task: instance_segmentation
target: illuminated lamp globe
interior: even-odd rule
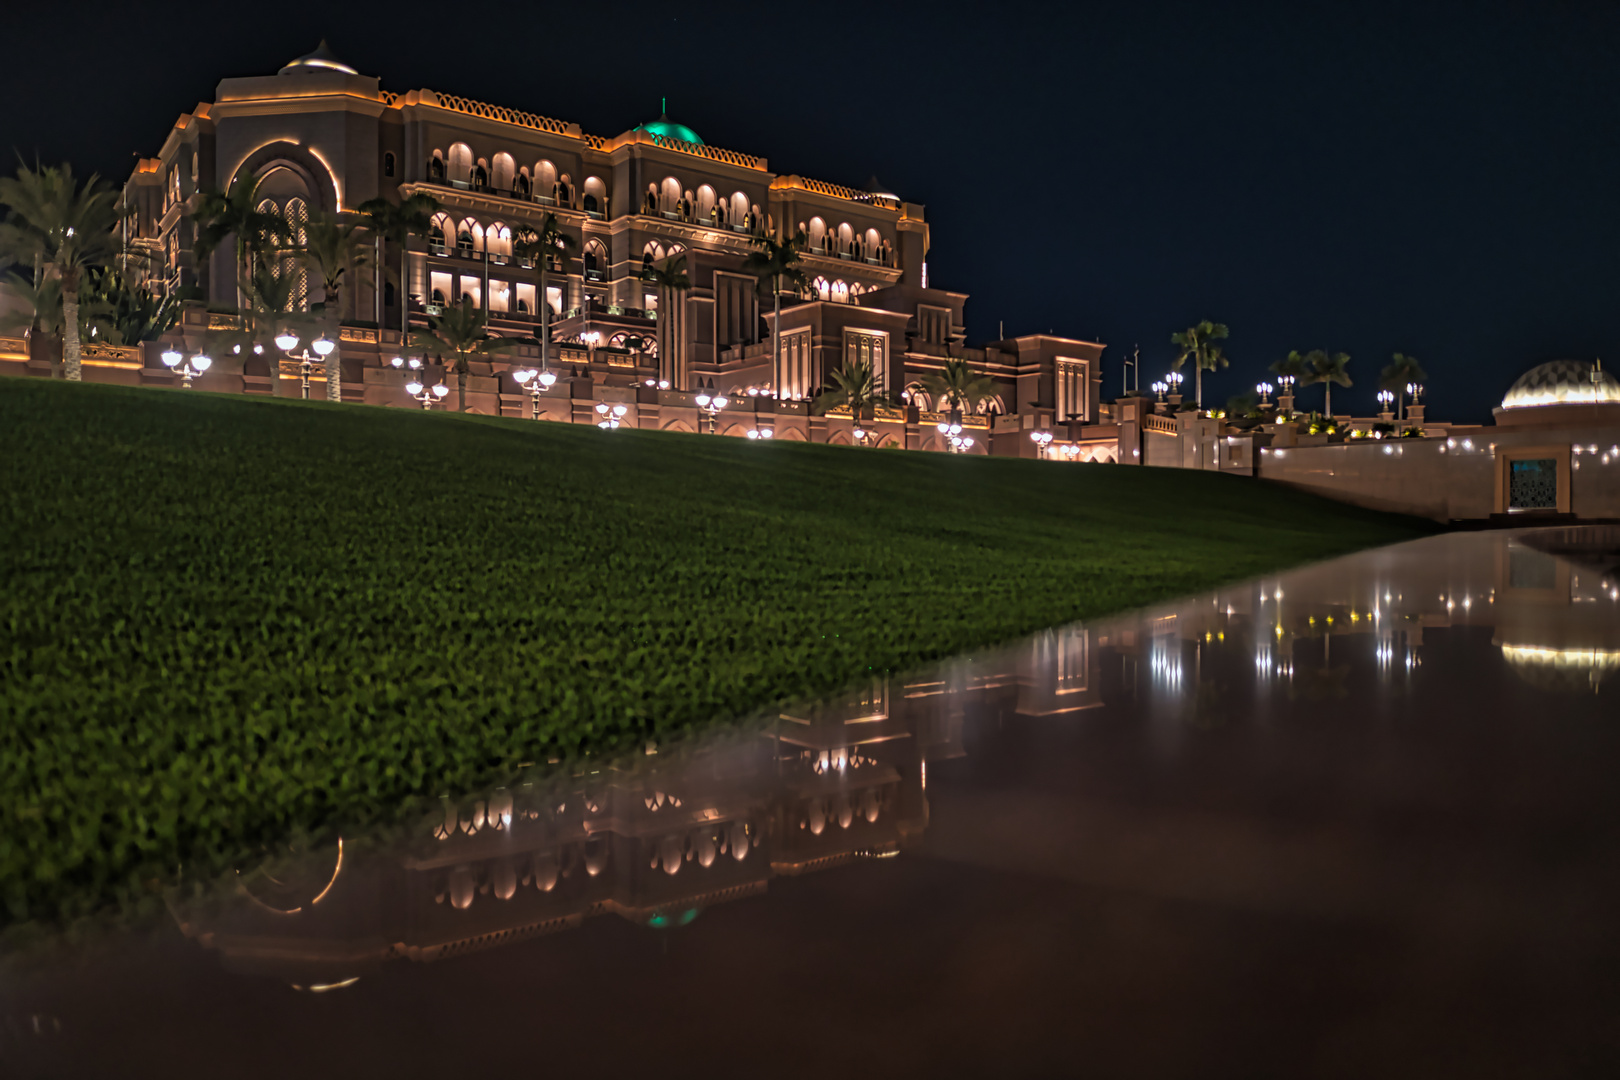
[[[530,379],[536,375],[536,372],[532,370],[519,370],[512,373],[514,381],[520,386],[526,385]]]
[[[448,387],[441,383],[432,387],[432,392],[436,397],[443,398],[449,393]]]
[[[557,380],[557,376],[553,373],[549,371],[542,371],[537,375],[538,380],[542,387],[549,389]]]
[[[205,372],[211,365],[211,358],[203,354],[198,354],[192,358],[192,365],[195,370],[200,373]]]
[[[711,398],[707,393],[701,393],[696,396],[695,400],[700,408],[705,408],[710,404]]]
[[[295,334],[289,331],[284,331],[276,335],[274,339],[276,346],[284,352],[291,352],[299,343],[299,337]]]
[[[180,352],[172,348],[164,351],[161,355],[162,364],[170,368],[177,367],[183,358]]]
[[[423,389],[423,385],[417,381],[407,382],[405,388],[407,393],[414,397],[420,394]]]
[[[315,340],[312,344],[312,348],[319,356],[324,357],[330,354],[336,346],[336,343],[327,339],[323,336]]]

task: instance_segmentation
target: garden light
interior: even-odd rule
[[[1044,430],[1031,431],[1030,439],[1037,445],[1037,457],[1044,459],[1048,448],[1054,437],[1052,432]]]
[[[170,348],[161,353],[161,361],[173,372],[181,376],[183,388],[189,389],[193,378],[202,375],[211,365],[211,359],[203,353],[195,354],[187,362],[180,351]]]
[[[275,336],[274,341],[277,347],[284,352],[289,353],[298,346],[300,340],[298,336],[290,331],[284,330]]]
[[[314,341],[311,346],[317,355],[323,358],[330,354],[336,346],[336,343],[322,336]]]

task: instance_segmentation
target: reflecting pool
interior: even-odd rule
[[[515,1070],[618,1076],[639,1069],[718,1075],[1578,1076],[1620,1075],[1620,529],[1451,534],[1365,553],[1103,621],[1056,630],[698,740],[591,765],[537,765],[495,790],[453,793],[413,827],[279,854],[208,896],[174,896],[164,925],[10,973],[0,991],[0,1075],[427,1075]]]

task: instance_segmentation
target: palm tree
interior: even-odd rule
[[[62,309],[64,376],[72,382],[81,379],[79,296],[81,274],[90,268],[111,264],[121,251],[116,230],[126,213],[113,186],[93,173],[82,185],[75,180],[70,166],[21,168],[14,178],[0,178],[0,203],[8,208],[0,229],[0,261],[36,267],[36,289],[46,275],[58,278]]]
[[[245,361],[249,353],[265,355],[267,361],[271,396],[281,395],[279,361],[271,358],[276,355],[275,336],[283,330],[290,330],[306,338],[318,333],[317,316],[295,307],[297,277],[285,271],[276,250],[254,253],[249,270],[238,281],[237,290],[244,303],[236,309],[237,325],[230,329],[210,332],[207,336],[208,347],[213,356],[238,355]]]
[[[692,285],[685,268],[686,254],[679,254],[652,265],[648,279],[657,286],[661,311],[659,319],[659,359],[662,372],[676,390],[686,390],[685,349],[685,314],[682,296]]]
[[[258,189],[263,179],[253,180],[244,177],[238,179],[228,192],[205,190],[201,192],[195,217],[196,233],[193,250],[199,266],[228,239],[235,238],[235,275],[250,277],[257,272],[254,266],[257,256],[290,247],[295,239],[292,228],[280,212],[273,208],[260,210]]]
[[[539,271],[538,286],[538,301],[540,320],[539,342],[543,370],[549,365],[550,311],[546,277],[551,259],[571,257],[579,251],[579,241],[560,227],[554,214],[547,212],[538,227],[522,226],[515,239],[514,252],[518,257],[534,259]]]
[[[9,301],[9,310],[0,315],[0,333],[25,332],[35,346],[34,353],[42,345],[50,360],[52,378],[58,375],[59,358],[56,354],[62,334],[62,311],[60,283],[55,277],[43,278],[38,281],[9,270],[0,281],[0,295]],[[82,334],[91,328],[85,324],[85,305],[81,304],[80,321]]]
[[[341,290],[346,272],[352,268],[358,271],[369,263],[370,256],[358,235],[363,227],[359,224],[346,224],[337,216],[324,214],[314,215],[305,227],[304,260],[319,272],[323,287],[322,313],[331,332],[341,337],[338,327],[341,322],[343,307]],[[324,359],[327,394],[328,401],[341,401],[341,363],[338,348],[333,348]]]
[[[458,411],[465,411],[466,376],[469,372],[470,358],[475,355],[486,355],[518,346],[517,340],[494,337],[487,332],[485,314],[466,302],[452,306],[443,316],[430,319],[430,330],[419,331],[412,335],[413,344],[449,353],[455,357],[452,367],[458,382]]]
[[[812,405],[816,414],[824,414],[832,408],[848,406],[855,421],[874,414],[876,406],[887,403],[886,394],[877,379],[872,364],[861,361],[852,361],[829,373],[826,392],[818,396]]]
[[[414,236],[426,235],[431,231],[433,215],[440,210],[440,202],[428,195],[418,192],[395,204],[382,197],[366,200],[357,208],[373,231],[377,241],[376,262],[380,271],[383,263],[382,242],[393,243],[399,250],[401,259],[398,280],[401,315],[401,347],[409,335],[408,256],[409,240]]]
[[[81,295],[81,322],[85,322],[84,308],[91,307],[90,321],[102,340],[114,346],[129,346],[158,339],[178,322],[183,301],[194,298],[196,289],[188,286],[158,298],[145,285],[133,285],[117,269],[106,267],[90,271]]]
[[[750,253],[743,263],[742,271],[757,278],[762,290],[768,289],[773,298],[774,310],[772,330],[773,384],[779,394],[783,392],[780,364],[780,298],[784,287],[790,287],[797,291],[806,287],[807,281],[805,274],[798,266],[801,252],[806,244],[805,234],[801,231],[779,244],[768,235],[755,236],[752,241],[757,250]]]
[[[1404,418],[1404,397],[1409,384],[1426,382],[1428,376],[1415,357],[1411,357],[1400,353],[1394,353],[1391,362],[1380,372],[1379,389],[1392,390],[1398,395],[1397,419]]]
[[[1353,385],[1346,369],[1351,357],[1345,353],[1330,354],[1320,349],[1312,351],[1305,356],[1306,374],[1300,381],[1301,385],[1323,384],[1325,389],[1324,416],[1331,420],[1331,385],[1336,384],[1347,388]]]
[[[919,383],[934,401],[936,411],[973,411],[979,403],[991,399],[995,393],[995,382],[990,376],[976,372],[965,359],[947,357],[941,371],[928,374],[919,379]]]
[[[1189,358],[1195,362],[1195,403],[1201,410],[1202,400],[1202,372],[1227,366],[1229,362],[1222,349],[1216,342],[1228,338],[1229,332],[1227,325],[1204,320],[1184,331],[1172,334],[1171,342],[1181,350],[1172,362],[1173,367],[1179,369]]]
[[[1268,369],[1281,378],[1288,378],[1294,381],[1290,384],[1280,384],[1292,398],[1293,387],[1300,385],[1309,373],[1304,356],[1297,350],[1291,350],[1285,357],[1272,363]],[[1284,391],[1279,389],[1279,399]]]

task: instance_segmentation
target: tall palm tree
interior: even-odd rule
[[[995,396],[995,382],[990,376],[977,372],[964,359],[947,357],[942,370],[922,376],[918,382],[934,401],[936,411],[973,411],[978,404]]]
[[[0,223],[0,261],[37,267],[36,278],[54,276],[59,282],[62,310],[64,374],[69,381],[81,380],[79,297],[81,276],[87,269],[111,264],[121,251],[116,228],[127,214],[114,187],[94,174],[81,184],[74,177],[70,165],[20,167],[15,177],[0,178],[0,203],[7,207],[4,221]]]
[[[785,287],[800,291],[808,284],[803,270],[799,268],[800,254],[806,244],[805,234],[800,230],[788,239],[779,243],[766,234],[753,237],[752,242],[756,248],[743,262],[742,271],[755,277],[759,281],[761,290],[768,289],[773,299],[774,309],[772,332],[773,383],[779,394],[783,391],[780,350],[780,325],[781,293]]]
[[[295,240],[293,230],[281,213],[274,209],[260,210],[259,188],[263,180],[242,177],[226,192],[207,190],[201,191],[195,216],[196,233],[193,250],[199,266],[228,239],[235,238],[234,274],[238,279],[254,275],[257,257],[268,252],[289,248]]]
[[[1204,320],[1185,330],[1172,335],[1171,342],[1181,350],[1172,362],[1173,367],[1179,369],[1189,359],[1195,363],[1195,403],[1201,410],[1202,400],[1202,373],[1206,370],[1212,371],[1229,364],[1222,347],[1215,343],[1230,336],[1227,325]]]
[[[878,405],[887,403],[887,397],[877,378],[872,364],[862,361],[852,361],[829,373],[826,392],[818,396],[813,403],[813,410],[818,414],[824,414],[832,408],[848,405],[853,419],[858,420],[873,415]]]
[[[472,356],[490,354],[515,347],[519,344],[516,340],[491,336],[487,331],[485,314],[466,302],[452,306],[443,316],[430,319],[430,330],[419,331],[412,335],[412,344],[454,355],[452,370],[457,375],[458,393],[458,411],[465,411],[466,380]]]
[[[340,340],[343,309],[342,286],[347,273],[351,268],[358,272],[370,263],[370,255],[360,236],[363,226],[358,223],[345,223],[338,216],[321,213],[313,216],[305,228],[305,242],[301,257],[320,274],[323,287],[322,315],[329,331],[335,335],[334,341]],[[341,349],[334,347],[324,359],[327,399],[334,402],[341,401]]]
[[[1292,386],[1301,386],[1309,372],[1304,355],[1297,350],[1291,350],[1285,357],[1274,362],[1269,366],[1269,370],[1280,377],[1288,377],[1294,380]],[[1288,391],[1291,397],[1292,387]]]
[[[1394,353],[1390,364],[1385,367],[1380,374],[1379,388],[1394,391],[1398,396],[1397,419],[1404,419],[1404,398],[1409,384],[1426,382],[1428,376],[1415,357],[1411,357],[1400,353]]]
[[[234,310],[238,320],[233,328],[209,332],[206,336],[208,348],[214,356],[240,355],[245,363],[248,354],[263,354],[267,360],[271,396],[280,396],[280,372],[273,338],[284,329],[308,338],[319,332],[318,315],[297,309],[296,302],[297,277],[286,272],[277,248],[252,254],[249,270],[238,280],[237,291],[243,302]]]
[[[659,321],[659,362],[663,375],[675,390],[686,390],[685,313],[683,295],[691,286],[691,280],[685,269],[686,259],[685,253],[662,260],[651,267],[649,280],[657,286],[660,306]]]
[[[551,259],[570,258],[579,251],[579,240],[561,228],[554,214],[547,212],[538,227],[524,225],[520,228],[514,242],[514,254],[521,258],[533,258],[538,268],[538,301],[540,320],[539,342],[543,370],[549,366],[550,312],[547,287],[547,273]]]
[[[1325,389],[1324,415],[1331,420],[1331,387],[1335,384],[1348,388],[1353,385],[1346,369],[1351,357],[1345,353],[1330,354],[1320,349],[1309,352],[1304,358],[1307,373],[1300,381],[1301,385],[1323,384]]]
[[[377,241],[376,262],[380,271],[383,263],[382,242],[393,243],[400,251],[400,267],[398,281],[401,316],[401,336],[402,348],[409,335],[408,254],[409,242],[412,237],[426,235],[432,230],[432,216],[440,210],[440,202],[425,193],[416,193],[396,204],[382,197],[366,200],[357,208],[373,231]]]

